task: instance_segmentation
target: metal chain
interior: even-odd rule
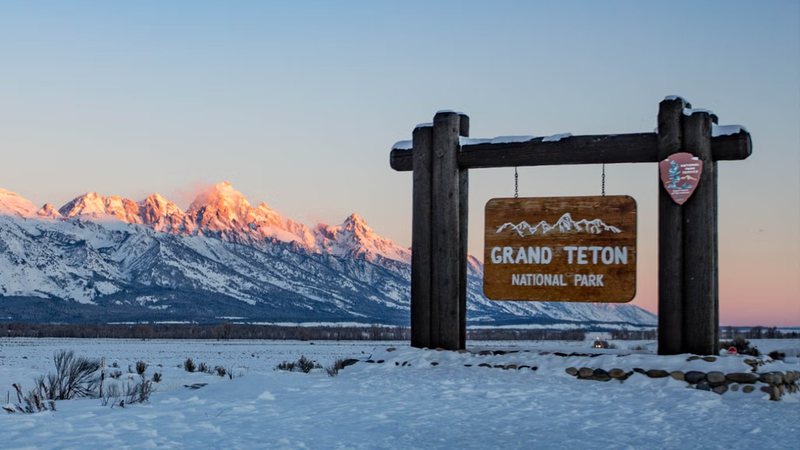
[[[605,164],[602,164],[601,186],[601,195],[604,196],[606,195],[606,179]]]
[[[514,198],[518,198],[519,197],[518,190],[518,177],[519,179],[517,168],[516,166],[514,169]]]

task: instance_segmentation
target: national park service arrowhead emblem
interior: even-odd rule
[[[697,187],[702,173],[703,161],[689,153],[683,152],[673,154],[659,163],[661,179],[664,187],[676,204],[681,205],[689,199]]]

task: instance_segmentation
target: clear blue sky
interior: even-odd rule
[[[389,146],[397,140],[408,139],[415,123],[430,121],[436,109],[456,109],[470,114],[473,136],[559,133],[587,134],[654,130],[658,102],[667,94],[680,94],[697,106],[714,110],[723,124],[744,124],[753,135],[755,155],[745,162],[720,162],[720,232],[723,323],[748,322],[742,318],[790,316],[786,322],[800,323],[800,133],[800,3],[793,1],[709,1],[705,2],[579,1],[448,1],[114,2],[59,2],[2,1],[0,9],[0,185],[36,202],[61,204],[88,190],[140,199],[155,190],[186,206],[197,186],[228,179],[254,202],[264,200],[283,214],[309,224],[339,222],[352,211],[360,212],[379,233],[410,245],[411,174],[391,172],[388,163]],[[657,169],[652,164],[608,167],[608,193],[634,195],[640,206],[640,285],[636,303],[655,311]],[[521,168],[520,189],[522,196],[599,194],[600,167]],[[483,205],[489,198],[513,194],[512,169],[472,171],[470,252],[482,254]]]

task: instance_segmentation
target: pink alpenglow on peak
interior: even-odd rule
[[[27,217],[34,216],[38,208],[33,203],[16,193],[0,188],[0,215],[5,215]]]
[[[314,243],[313,236],[308,228],[303,225],[286,219],[263,202],[254,209],[241,192],[235,190],[229,182],[222,182],[210,187],[196,197],[190,206],[187,213],[194,219],[199,233],[219,233],[222,237],[237,240],[250,241],[254,239],[274,239],[285,242],[296,242],[311,251]]]
[[[187,211],[183,211],[177,204],[156,193],[139,202],[117,196],[102,196],[95,192],[90,192],[77,197],[57,210],[53,205],[48,203],[38,210],[32,202],[12,192],[0,189],[0,214],[18,216],[30,219],[105,221],[109,220],[145,226],[157,232],[179,235],[205,235],[233,242],[248,244],[267,243],[273,241],[292,243],[308,252],[330,254],[336,256],[361,258],[372,261],[379,257],[409,263],[410,259],[410,250],[376,234],[361,216],[352,213],[341,225],[333,226],[322,224],[312,229],[301,223],[285,218],[262,201],[255,207],[228,182],[222,182],[206,188],[194,199]]]
[[[53,204],[49,203],[45,203],[35,214],[40,217],[47,218],[57,219],[63,217],[58,211]]]
[[[195,228],[194,223],[175,203],[168,200],[156,192],[139,203],[139,213],[143,224],[151,226],[155,231],[171,233],[192,232]]]
[[[143,223],[139,214],[139,206],[135,201],[117,196],[110,196],[106,197],[99,195],[95,192],[89,192],[74,199],[59,209],[59,213],[63,216],[67,218],[77,217],[99,219],[116,219],[123,222],[136,224]]]

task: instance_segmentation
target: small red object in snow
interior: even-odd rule
[[[728,351],[729,354],[738,354],[737,348],[733,346],[729,347],[727,351]]]

